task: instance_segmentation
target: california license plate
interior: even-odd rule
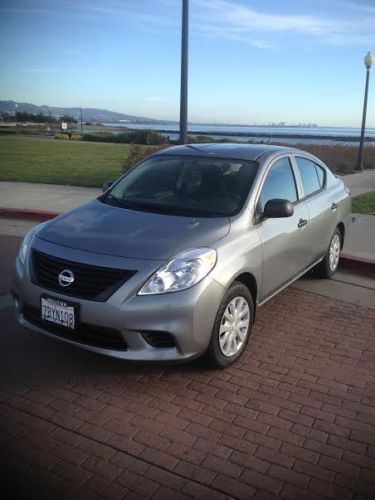
[[[65,327],[74,330],[76,326],[76,318],[75,309],[74,305],[68,303],[62,300],[49,297],[41,297],[41,317],[42,319]]]

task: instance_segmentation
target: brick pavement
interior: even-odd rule
[[[329,498],[361,500],[375,497],[375,311],[294,289],[288,289],[259,310],[253,337],[241,361],[226,371],[207,371],[200,362],[177,366],[133,365],[87,353],[22,330],[12,319],[10,310],[0,311],[0,440],[3,494],[7,484],[9,497],[15,498],[15,492],[24,498],[95,499],[143,498],[270,499],[278,497],[294,499]]]
[[[7,236],[0,234],[0,296],[5,293],[9,292],[13,271],[13,266],[21,241],[20,237]]]

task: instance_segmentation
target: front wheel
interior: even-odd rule
[[[234,282],[225,295],[218,310],[211,337],[209,346],[206,352],[206,359],[210,365],[219,368],[224,368],[235,362],[242,354],[248,341],[252,327],[254,318],[254,307],[252,297],[247,287],[240,282]]]
[[[342,243],[341,240],[342,238],[340,230],[337,227],[330,241],[330,243],[324,258],[315,268],[316,274],[321,278],[330,278],[337,270],[339,262]]]

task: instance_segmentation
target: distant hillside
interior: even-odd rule
[[[80,107],[57,107],[44,105],[40,106],[29,103],[23,103],[10,100],[8,101],[0,100],[0,113],[6,112],[12,114],[13,114],[17,111],[21,111],[29,113],[38,113],[49,114],[51,111],[51,115],[55,117],[66,115],[72,116],[78,120],[80,120]],[[135,122],[152,123],[157,121],[146,117],[132,115],[94,108],[82,108],[83,121],[86,122],[100,123],[107,122],[117,122],[120,120],[129,120]]]

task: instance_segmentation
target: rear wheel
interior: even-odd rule
[[[322,278],[330,278],[337,270],[339,262],[342,243],[342,238],[340,230],[337,227],[330,241],[330,243],[324,258],[316,267],[315,270],[316,275]]]
[[[252,297],[247,287],[240,282],[234,282],[225,295],[218,310],[213,329],[209,346],[206,353],[206,358],[210,365],[219,368],[224,368],[235,362],[242,354],[245,348],[249,338],[254,318],[254,309]]]

